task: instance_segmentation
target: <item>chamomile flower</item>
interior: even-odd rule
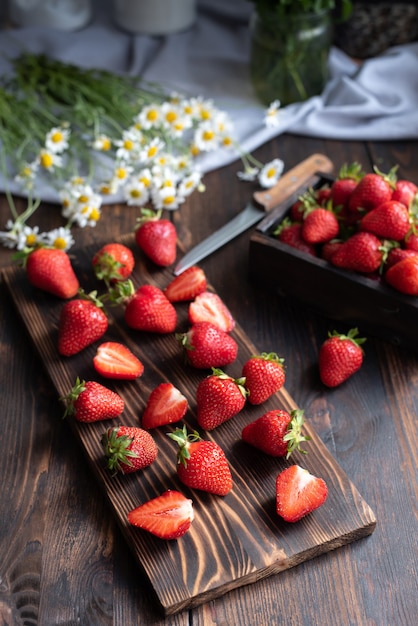
[[[151,162],[155,161],[157,157],[164,148],[165,144],[163,140],[157,137],[152,139],[149,143],[142,147],[139,156],[140,161],[145,164],[151,163]]]
[[[60,168],[62,165],[62,156],[52,151],[45,148],[41,150],[38,156],[37,161],[40,167],[48,171],[50,171],[56,168]]]
[[[8,220],[5,226],[6,231],[0,231],[0,242],[6,247],[10,249],[15,249],[17,246],[19,240],[19,236],[23,228],[22,223],[18,221],[13,222],[12,220]]]
[[[279,115],[280,101],[275,99],[269,106],[266,111],[264,121],[266,127],[271,127],[271,128],[279,126]]]
[[[45,140],[45,148],[49,153],[59,154],[65,151],[69,146],[70,128],[63,126],[51,128],[47,134]]]
[[[142,182],[136,178],[131,178],[128,182],[123,188],[124,198],[128,205],[143,206],[149,199],[150,195],[150,191],[148,187]]]
[[[194,171],[189,174],[183,177],[180,181],[178,185],[178,194],[182,197],[186,197],[190,195],[194,190],[200,186],[201,182],[201,173],[197,171]]]
[[[276,158],[262,167],[258,175],[258,179],[261,186],[265,188],[269,188],[273,186],[277,181],[280,177],[283,171],[284,167],[284,162],[280,159]]]
[[[198,119],[204,122],[212,120],[218,111],[218,110],[214,105],[212,100],[207,100],[200,97],[196,99],[196,115]]]
[[[119,185],[124,184],[132,173],[133,171],[133,167],[123,161],[118,163],[117,163],[114,169],[113,173],[112,180],[119,183]]]
[[[154,205],[157,210],[161,209],[174,210],[178,208],[180,204],[184,199],[178,195],[176,187],[172,186],[167,186],[157,189],[153,189],[152,193],[152,197]]]
[[[75,241],[73,237],[69,228],[63,227],[59,227],[48,232],[44,233],[43,238],[45,243],[49,246],[66,251],[70,249],[74,245]]]
[[[240,180],[245,181],[251,181],[249,182],[256,180],[259,173],[259,168],[257,167],[246,164],[245,167],[244,171],[241,171],[237,172],[237,176]]]
[[[150,188],[152,183],[153,177],[151,170],[148,168],[143,168],[137,172],[136,177],[137,181],[142,184],[147,188]]]
[[[34,248],[37,244],[42,242],[42,238],[39,233],[39,228],[40,227],[36,226],[32,228],[25,225],[20,231],[17,238],[17,243],[16,248],[19,250],[23,250],[27,248]]]
[[[161,124],[162,118],[161,105],[153,103],[149,105],[144,106],[135,118],[134,122],[138,128],[146,130],[157,127]]]
[[[104,134],[98,134],[94,139],[92,143],[92,148],[97,151],[106,152],[110,151],[110,150],[112,146],[112,142],[109,136]]]
[[[131,162],[138,159],[142,138],[142,133],[135,128],[131,128],[123,131],[122,138],[114,141],[114,145],[117,147],[116,154],[116,158],[123,161]]]
[[[25,163],[22,167],[19,172],[15,177],[15,181],[21,185],[24,189],[29,190],[33,188],[39,164],[36,160],[31,163]]]
[[[214,150],[219,147],[219,136],[215,127],[212,122],[204,122],[198,126],[194,134],[194,143],[197,148],[202,152],[206,152]]]

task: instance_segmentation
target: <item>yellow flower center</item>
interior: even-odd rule
[[[140,197],[141,195],[138,189],[132,189],[130,193],[131,197],[135,199]]]
[[[88,197],[87,195],[83,194],[81,194],[78,199],[78,202],[81,204],[87,203],[89,198]]]
[[[109,138],[104,138],[102,141],[101,147],[102,151],[106,151],[110,150],[111,144]]]
[[[32,233],[26,236],[26,242],[29,247],[33,246],[36,243],[37,239],[36,235]]]
[[[92,220],[96,222],[100,219],[100,212],[96,209],[92,209],[90,216],[90,220]]]
[[[166,115],[166,121],[171,124],[177,119],[177,114],[173,111],[169,111]]]
[[[169,205],[172,204],[175,200],[175,196],[172,195],[170,196],[165,197],[163,201],[165,205]]]
[[[157,152],[157,146],[150,146],[147,153],[149,158],[152,158]]]
[[[205,130],[203,134],[203,139],[206,141],[210,141],[213,139],[214,135],[214,131],[210,130]]]
[[[40,162],[41,166],[47,169],[51,167],[53,164],[53,160],[52,156],[48,153],[44,153],[41,155]]]
[[[66,240],[62,237],[58,237],[54,240],[53,244],[54,248],[62,250],[66,248]]]
[[[123,144],[125,149],[130,151],[131,150],[133,149],[133,144],[132,140],[126,139]]]
[[[57,131],[52,134],[51,139],[53,143],[59,143],[63,141],[63,134],[59,131]]]
[[[156,109],[152,109],[147,112],[147,116],[146,116],[148,121],[153,122],[157,120],[158,118],[158,112]]]
[[[116,177],[122,180],[126,178],[127,174],[126,170],[123,168],[118,168],[116,171]]]

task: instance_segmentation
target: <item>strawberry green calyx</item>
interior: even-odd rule
[[[308,452],[300,447],[300,444],[304,442],[310,441],[311,437],[308,435],[302,435],[302,430],[304,423],[304,410],[296,409],[290,412],[292,419],[288,425],[286,434],[283,437],[283,441],[288,442],[286,458],[287,460],[295,450],[296,450],[303,454],[307,454]]]
[[[340,169],[338,174],[337,179],[345,179],[349,178],[355,180],[356,182],[360,181],[364,174],[361,164],[357,162],[354,162],[350,164],[344,164]]]
[[[269,361],[275,362],[284,367],[284,362],[285,364],[284,358],[278,356],[278,354],[274,352],[266,353],[267,352],[262,352],[262,353],[258,355],[254,355],[253,354],[254,358],[259,358],[264,360]]]
[[[284,229],[289,227],[293,224],[292,220],[288,217],[285,217],[275,229],[272,234],[275,236],[279,236]]]
[[[112,255],[104,251],[100,256],[98,262],[94,267],[94,271],[96,276],[99,280],[103,280],[107,283],[109,283],[113,280],[116,280],[120,278],[120,274],[119,270],[123,268],[123,264],[115,259]]]
[[[187,462],[190,457],[189,447],[190,443],[192,443],[202,440],[198,432],[194,430],[189,435],[186,425],[184,425],[183,428],[177,428],[171,433],[166,434],[178,444],[179,448],[177,455],[177,464],[187,467]]]
[[[132,281],[129,279],[124,281],[118,281],[114,286],[109,286],[107,298],[112,305],[117,305],[124,304],[134,295],[136,290]]]
[[[107,465],[110,470],[116,473],[122,470],[122,464],[129,466],[133,466],[130,460],[132,458],[138,458],[138,454],[129,448],[133,442],[133,438],[126,435],[118,435],[118,426],[110,429],[102,435],[101,442],[107,461]]]
[[[138,228],[143,224],[146,222],[151,221],[157,221],[161,218],[162,214],[162,210],[155,210],[148,208],[142,208],[140,217],[136,219],[137,228]]]
[[[104,305],[102,300],[107,299],[103,296],[99,296],[96,294],[98,294],[97,290],[92,291],[88,293],[86,293],[81,287],[78,291],[78,298],[91,302],[97,306],[98,308],[102,309]]]
[[[72,388],[70,392],[64,396],[59,399],[66,403],[66,409],[63,418],[74,415],[75,411],[75,407],[74,404],[80,395],[85,389],[86,383],[77,376],[75,384]]]
[[[358,346],[362,349],[361,346],[367,339],[358,337],[359,332],[358,328],[351,328],[346,335],[342,334],[335,330],[328,333],[328,337],[331,338],[335,337],[341,340],[350,340],[354,344]]]
[[[397,172],[399,165],[396,165],[390,169],[388,173],[386,174],[379,170],[376,164],[373,168],[374,172],[380,176],[389,184],[392,189],[395,189],[396,184],[397,180]]]
[[[248,390],[245,387],[246,378],[244,377],[235,378],[235,379],[227,374],[221,369],[212,367],[212,374],[210,375],[217,376],[223,380],[232,380],[236,384],[240,391],[243,397],[246,398],[248,394]]]

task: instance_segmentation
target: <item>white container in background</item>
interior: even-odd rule
[[[119,27],[131,32],[153,35],[162,35],[182,31],[192,26],[196,18],[196,0],[113,0],[114,12],[114,20]]]
[[[82,28],[90,21],[92,14],[91,0],[9,0],[9,6],[10,20],[14,25],[22,27],[28,27],[33,26],[51,28],[70,31]]]

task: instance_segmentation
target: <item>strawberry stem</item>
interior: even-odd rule
[[[312,438],[308,435],[302,435],[302,428],[304,424],[304,411],[300,409],[296,410],[292,410],[290,414],[292,418],[288,425],[286,434],[283,437],[283,441],[288,442],[286,460],[290,457],[292,453],[296,450],[303,454],[307,454],[308,452],[300,447],[301,443],[309,441]]]
[[[128,448],[133,443],[133,438],[126,435],[122,435],[118,436],[118,426],[110,429],[102,435],[101,441],[107,461],[108,468],[116,473],[122,469],[121,466],[123,464],[129,466],[133,466],[129,458],[136,458],[138,457],[137,453]]]
[[[186,425],[184,425],[183,428],[179,428],[175,429],[172,433],[167,433],[168,436],[179,445],[179,449],[177,453],[177,464],[181,464],[187,467],[187,461],[190,457],[189,447],[191,443],[201,440],[200,434],[196,431],[192,431],[192,433],[188,433]]]

